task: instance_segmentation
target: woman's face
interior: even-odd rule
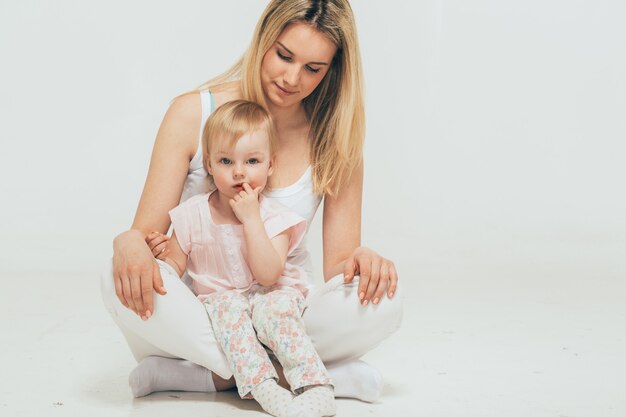
[[[267,99],[274,105],[280,107],[288,107],[299,103],[310,94],[319,84],[329,69],[337,48],[328,37],[305,23],[297,22],[286,27],[269,50],[265,54],[261,67],[261,83]]]

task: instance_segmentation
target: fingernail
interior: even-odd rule
[[[166,289],[163,287],[161,287],[161,291],[165,293],[167,293]]]
[[[379,300],[379,298],[375,298],[373,301],[374,304],[378,304]]]
[[[367,306],[368,302],[368,300],[364,300],[362,304],[363,306]]]
[[[146,321],[147,319],[148,318],[142,315],[141,318],[143,321]]]
[[[359,297],[362,301],[363,299],[365,294],[363,293],[365,292],[361,292],[359,295]]]
[[[148,310],[147,309],[146,314],[147,319],[149,319],[151,316],[152,315],[150,311]]]
[[[389,292],[388,297],[391,298],[393,297],[394,293],[395,292]]]

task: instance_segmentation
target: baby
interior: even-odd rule
[[[164,260],[181,276],[186,270],[192,279],[195,292],[204,303],[212,324],[217,341],[221,345],[235,378],[239,394],[243,398],[254,398],[264,410],[275,416],[326,416],[335,414],[334,395],[329,375],[305,331],[302,315],[307,288],[303,269],[286,263],[287,257],[298,245],[306,231],[306,221],[280,204],[271,201],[260,194],[273,170],[273,151],[275,136],[270,116],[262,106],[251,102],[239,100],[224,104],[214,111],[207,121],[203,134],[204,163],[216,186],[216,191],[195,196],[169,211],[174,231]],[[271,350],[283,367],[285,377],[295,395],[278,385],[278,376],[263,344]]]

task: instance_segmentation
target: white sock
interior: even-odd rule
[[[132,392],[135,397],[141,397],[157,391],[181,391],[212,392],[216,391],[213,381],[211,371],[201,366],[186,360],[166,358],[155,356],[149,356],[140,362],[136,368],[129,374],[129,382]]]
[[[336,408],[334,395],[332,387],[328,385],[317,385],[309,388],[293,399],[293,403],[290,407],[291,415],[298,415],[316,417],[334,416],[336,413]]]
[[[365,362],[357,360],[350,361],[327,366],[327,369],[333,382],[335,397],[355,398],[367,402],[375,402],[380,396],[384,385],[382,376],[378,370]]]
[[[251,391],[254,398],[261,406],[265,411],[274,416],[281,417],[285,417],[293,415],[289,411],[289,407],[293,399],[291,392],[279,386],[274,379],[267,379],[255,386]]]

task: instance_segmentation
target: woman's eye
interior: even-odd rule
[[[291,62],[291,57],[284,55],[277,49],[276,51],[279,58],[287,62]]]
[[[252,158],[248,160],[248,163],[251,164],[257,164],[259,163],[258,159],[254,158]]]
[[[320,70],[321,69],[317,68],[318,69],[311,67],[307,65],[304,67],[308,70],[307,71],[314,73],[318,73]]]
[[[226,164],[227,165],[231,163],[231,160],[227,158],[221,158],[219,162],[223,164]]]

